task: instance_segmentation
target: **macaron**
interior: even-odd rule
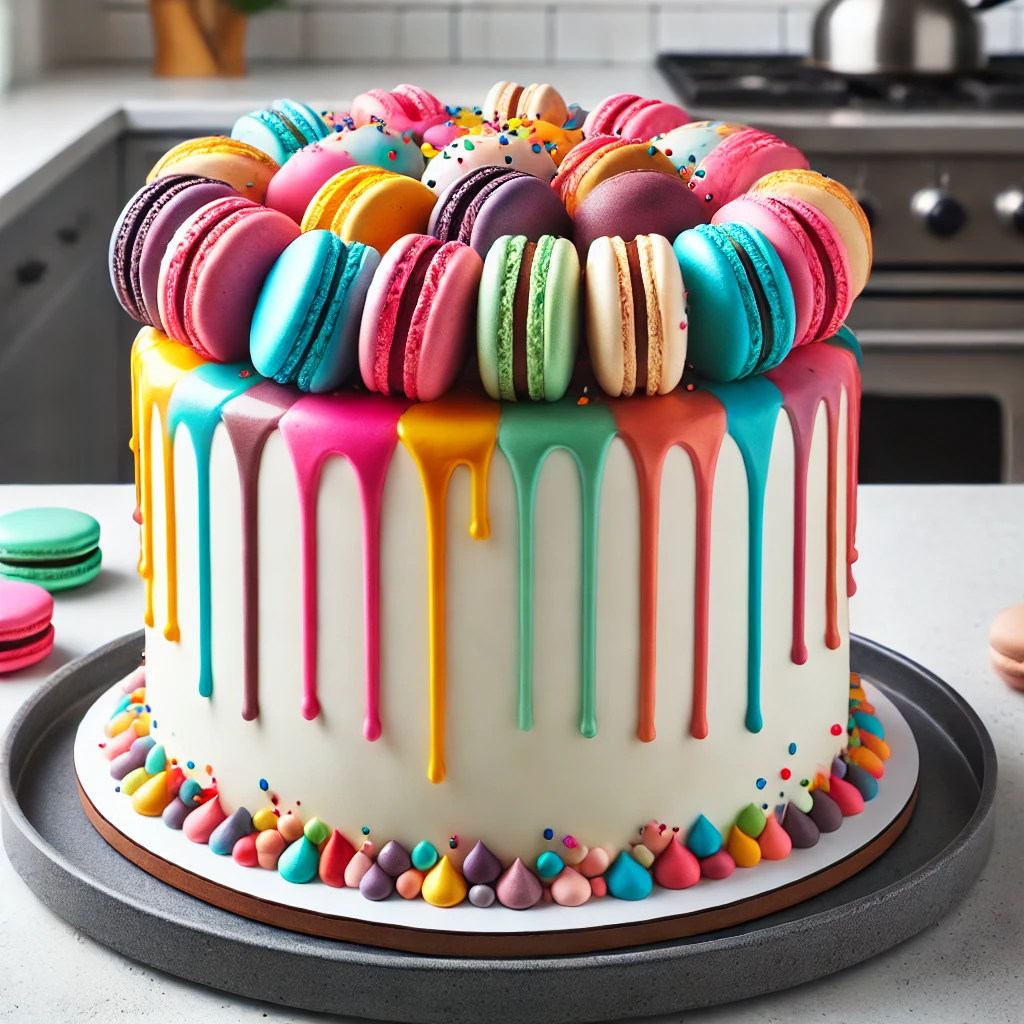
[[[203,358],[218,362],[236,362],[248,357],[250,327],[255,306],[266,277],[277,258],[299,234],[298,224],[284,214],[236,196],[212,201],[183,222],[167,246],[159,273],[158,296],[160,319],[168,336],[194,349]]]
[[[100,571],[102,556],[99,547],[101,526],[93,517],[79,511],[62,508],[28,508],[0,515],[0,577],[36,584],[52,592],[82,586],[96,578]]]
[[[426,159],[430,159],[451,142],[477,128],[484,122],[481,107],[446,106],[448,116],[446,120],[425,130],[421,147],[421,151]]]
[[[508,123],[509,131],[526,138],[530,143],[541,143],[557,167],[571,150],[583,140],[582,131],[577,128],[561,127],[543,120],[513,118]],[[471,133],[483,132],[487,127],[482,125],[481,129],[473,129]]]
[[[270,109],[260,110],[244,115],[235,122],[230,137],[244,142],[264,152],[279,164],[284,165],[291,157],[305,146],[328,137],[332,130],[314,110],[304,104],[286,99],[279,99],[274,101]]]
[[[578,349],[580,266],[575,248],[567,239],[544,235],[537,242],[520,235],[500,237],[487,252],[481,279],[477,315],[477,351],[482,382],[488,394],[496,400],[559,401],[569,387]]]
[[[420,401],[434,401],[450,389],[464,366],[473,330],[483,260],[473,248],[455,240],[444,243],[431,236],[411,234],[399,240],[383,257],[371,283],[363,311],[359,340],[359,365],[363,382],[370,390]]]
[[[727,136],[706,155],[694,171],[687,185],[708,205],[711,216],[726,203],[744,193],[760,178],[773,171],[792,168],[808,169],[808,160],[800,150],[774,135],[754,128],[746,128]]]
[[[381,257],[375,250],[359,242],[345,243],[330,231],[314,230],[299,235],[280,255],[266,279],[255,308],[250,335],[251,362],[261,374],[283,384],[294,383],[304,392],[322,393],[336,389],[346,382],[357,366],[359,327],[366,294]]]
[[[793,291],[781,260],[765,236],[755,228],[737,223],[702,225],[678,235],[673,246],[687,289],[689,340],[687,361],[701,374],[716,381],[725,382],[763,372],[779,364],[793,346],[796,318]]]
[[[512,118],[525,118],[544,121],[560,127],[569,120],[569,109],[560,93],[552,85],[535,83],[525,87],[514,82],[500,81],[490,88],[482,108],[488,119],[502,123]]]
[[[688,182],[699,164],[723,139],[749,127],[743,124],[706,120],[684,124],[667,132],[655,136],[651,140],[676,166],[682,179]]]
[[[279,168],[279,164],[264,152],[242,141],[224,136],[210,136],[187,140],[173,147],[156,163],[147,176],[147,183],[172,174],[186,174],[203,176],[228,183],[235,191],[256,203],[264,203],[269,182]]]
[[[870,273],[873,257],[871,229],[863,210],[850,191],[840,183],[817,172],[806,169],[796,168],[776,171],[756,180],[750,190],[781,196],[791,196],[814,206],[832,222],[843,241],[848,257],[854,298],[863,291]]]
[[[417,142],[421,141],[425,130],[448,119],[449,115],[445,106],[428,91],[414,85],[400,84],[391,91],[374,89],[356,96],[349,113],[357,127],[377,121],[383,121],[388,128],[401,133],[411,130]]]
[[[1011,688],[1024,691],[1024,604],[1017,604],[1001,611],[992,622],[989,634],[990,649],[989,654],[992,667],[998,676]]]
[[[438,196],[460,177],[482,166],[509,168],[533,175],[546,183],[551,181],[556,172],[555,163],[540,140],[531,140],[510,132],[499,131],[495,134],[465,135],[451,143],[429,161],[420,180]]]
[[[557,176],[550,182],[571,216],[575,217],[578,206],[603,181],[629,170],[655,170],[672,177],[678,176],[675,168],[667,157],[651,144],[612,136],[602,135],[586,139],[570,151],[559,166]]]
[[[640,235],[660,235],[673,240],[681,232],[707,221],[707,212],[703,204],[679,178],[651,169],[624,171],[602,181],[578,204],[573,219],[574,238],[579,252],[585,258],[593,241],[601,236],[618,236],[628,240]]]
[[[400,238],[409,233],[425,233],[436,197],[433,192],[420,182],[410,177],[372,166],[356,166],[329,179],[313,197],[303,217],[301,230],[308,231],[317,228],[331,230],[344,241],[358,241],[370,246],[383,254]]]
[[[112,232],[108,253],[110,278],[120,304],[134,319],[161,329],[158,305],[158,285],[160,265],[168,243],[181,224],[202,206],[218,198],[234,197],[237,193],[230,185],[197,175],[170,175],[144,185],[126,204]]]
[[[589,248],[585,277],[586,286],[587,344],[593,370],[602,389],[612,397],[666,394],[679,385],[687,359],[688,329],[685,312],[684,277],[667,238],[656,235],[640,235],[627,242],[620,237],[599,237]]]
[[[54,600],[48,591],[34,584],[0,578],[0,675],[13,672],[41,661],[52,651],[54,642],[54,629],[51,623]]]
[[[679,106],[656,99],[646,98],[633,94],[616,94],[606,98],[588,113],[583,126],[584,135],[589,138],[595,135],[616,135],[631,139],[648,139],[684,124],[690,120],[689,115]]]
[[[419,179],[425,169],[426,161],[415,141],[411,131],[397,132],[379,122],[358,127],[353,130],[339,133],[323,143],[325,147],[335,146],[348,152],[358,164],[374,166]]]
[[[721,208],[712,219],[712,223],[741,222],[755,227],[765,235],[781,259],[793,290],[796,315],[794,346],[830,338],[838,331],[849,314],[853,301],[848,260],[842,238],[827,217],[811,205],[793,197],[776,197],[766,192],[749,192]]]
[[[498,237],[506,235],[521,235],[536,243],[544,234],[570,238],[573,224],[557,196],[547,184],[534,176],[510,169],[486,166],[475,169],[457,180],[437,199],[428,224],[428,233],[443,241],[457,240],[470,245],[484,258]]]

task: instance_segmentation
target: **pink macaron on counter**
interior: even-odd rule
[[[480,106],[449,105],[415,85],[369,90],[356,97],[348,112],[320,115],[329,135],[293,152],[268,180],[265,206],[230,187],[251,155],[209,139],[195,141],[216,157],[218,178],[176,179],[172,188],[160,184],[178,165],[162,159],[120,217],[111,241],[111,278],[121,303],[134,318],[155,327],[210,362],[246,360],[253,316],[270,271],[310,220],[306,211],[317,195],[362,165],[419,179],[437,197],[430,219],[380,253],[369,289],[357,288],[338,315],[360,337],[358,365],[344,383],[420,401],[438,398],[458,382],[473,381],[470,345],[487,251],[503,238],[522,236],[532,245],[545,235],[572,241],[584,268],[592,245],[603,239],[663,238],[670,245],[708,224],[740,223],[756,234],[758,259],[724,250],[713,260],[682,259],[681,306],[691,305],[689,366],[699,375],[760,373],[792,347],[831,338],[845,321],[863,276],[852,272],[847,247],[870,252],[870,235],[851,195],[834,182],[816,203],[814,180],[797,188],[771,185],[778,175],[811,174],[804,154],[780,138],[747,125],[691,121],[678,105],[630,94],[609,96],[587,114],[562,99],[553,86],[499,82]],[[723,276],[735,276],[745,305],[749,329],[736,341],[719,342],[708,335],[712,300]],[[401,221],[399,209],[366,207],[376,177],[368,173],[339,191],[338,216],[359,208],[367,234],[344,239],[379,247],[372,223]],[[711,345],[764,346],[771,337],[772,360],[741,351],[733,359],[706,358]],[[582,311],[588,289],[584,273],[574,303]],[[488,106],[507,113],[509,121],[485,121]],[[766,303],[794,316],[764,317]],[[316,322],[304,326],[305,336],[317,337]],[[829,217],[837,209],[843,214],[840,228]],[[308,317],[324,316],[314,301]],[[584,357],[578,372],[591,372]]]

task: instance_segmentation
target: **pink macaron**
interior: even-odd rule
[[[308,145],[293,155],[272,178],[267,188],[266,205],[285,214],[299,225],[310,201],[324,183],[337,174],[356,165],[358,161],[344,148],[333,141],[341,135],[334,135],[325,140]]]
[[[256,303],[267,275],[281,253],[300,234],[299,224],[284,214],[240,197],[218,199],[202,207],[182,224],[169,243],[161,265],[158,295],[160,317],[168,336],[193,348],[203,358],[217,362],[233,362],[248,358],[250,327]]]
[[[39,662],[52,651],[54,643],[54,631],[51,621],[54,605],[53,598],[49,592],[36,584],[0,578],[0,674],[10,673]]]
[[[353,102],[350,114],[356,126],[368,124],[375,120],[383,121],[390,130],[402,133],[411,130],[419,143],[426,129],[450,119],[446,107],[434,96],[424,89],[408,84],[400,84],[391,91],[372,89],[357,96]]]
[[[359,364],[363,382],[370,390],[420,401],[434,401],[451,388],[465,364],[473,332],[483,259],[473,248],[459,241],[444,242],[427,235],[407,234],[386,252],[373,278],[364,305],[359,341]]]
[[[846,249],[836,228],[822,213],[809,204],[791,197],[774,197],[762,192],[750,192],[728,203],[715,214],[711,223],[739,222],[755,227],[765,235],[780,257],[793,290],[796,313],[795,346],[832,337],[847,318],[854,298]]]
[[[584,123],[583,130],[585,137],[601,134],[616,135],[631,139],[648,140],[659,134],[667,132],[690,121],[689,115],[679,106],[659,100],[641,97],[634,94],[616,94],[605,99],[589,112]]]
[[[747,128],[726,137],[706,155],[694,171],[687,185],[707,204],[711,216],[727,203],[748,191],[753,184],[765,175],[777,170],[808,169],[810,164],[800,150],[772,134],[755,128]]]

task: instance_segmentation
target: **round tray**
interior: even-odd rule
[[[0,812],[6,849],[16,869],[43,902],[86,934],[132,958],[190,980],[249,996],[253,977],[287,977],[290,984],[269,997],[298,1008],[401,1021],[589,1021],[672,1012],[754,996],[811,980],[850,966],[900,942],[936,921],[964,895],[986,862],[992,843],[996,761],[990,737],[972,709],[945,683],[905,658],[860,638],[852,638],[852,667],[890,696],[913,730],[921,757],[918,807],[905,832],[880,859],[825,893],[757,920],[709,933],[620,951],[511,959],[486,959],[406,954],[293,933],[233,915],[169,887],[125,860],[90,827],[78,798],[73,761],[74,734],[85,711],[103,690],[137,665],[143,641],[139,631],[63,668],[20,710],[6,736],[0,773]],[[196,957],[197,939],[207,955]]]

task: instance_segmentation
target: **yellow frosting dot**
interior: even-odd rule
[[[463,901],[467,894],[467,885],[460,873],[452,865],[446,855],[427,873],[422,886],[422,896],[429,905],[445,908],[455,906]]]
[[[167,790],[167,771],[162,771],[145,781],[132,795],[132,805],[135,812],[141,815],[154,817],[162,814],[170,799]]]
[[[274,812],[273,806],[267,806],[258,811],[253,817],[253,824],[257,831],[263,832],[272,829],[277,829],[278,825],[278,817]]]
[[[141,737],[149,735],[152,721],[150,713],[144,712],[135,719],[134,725],[136,733]]]
[[[734,825],[730,833],[727,846],[728,852],[739,867],[747,868],[756,866],[761,859],[761,851],[757,841],[749,837]]]
[[[121,792],[132,796],[150,777],[146,772],[144,767],[140,767],[127,774],[122,780],[120,786]]]

